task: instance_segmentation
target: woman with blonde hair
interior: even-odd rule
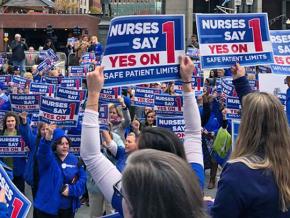
[[[212,209],[212,214],[214,218],[229,218],[241,217],[246,218],[250,217],[261,218],[269,218],[290,217],[290,178],[290,133],[285,113],[282,104],[274,95],[262,92],[251,93],[249,83],[245,75],[245,69],[238,64],[233,73],[234,78],[233,83],[240,98],[243,106],[241,122],[239,130],[239,135],[230,160],[228,162],[224,168],[218,185],[218,189],[214,205]]]

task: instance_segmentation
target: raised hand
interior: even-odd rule
[[[231,68],[232,74],[233,74],[233,78],[234,80],[239,78],[245,76],[246,72],[245,69],[246,68],[242,66],[238,63],[236,63],[236,65]]]
[[[103,71],[104,67],[97,66],[94,71],[90,72],[88,72],[87,77],[87,83],[88,93],[89,95],[93,93],[99,93],[103,87],[104,82],[104,78]]]
[[[23,124],[26,125],[27,121],[27,114],[28,116],[27,112],[23,112],[19,114],[19,116]]]

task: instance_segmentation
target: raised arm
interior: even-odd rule
[[[88,170],[92,176],[97,185],[104,195],[107,200],[111,203],[114,192],[113,185],[121,179],[121,174],[111,162],[101,153],[100,148],[98,110],[99,94],[104,82],[103,69],[102,67],[96,67],[94,71],[87,74],[88,96],[86,108],[84,115],[82,126],[81,143],[80,153],[82,158],[86,165]]]
[[[233,85],[234,85],[238,96],[241,104],[242,106],[242,101],[243,97],[252,92],[254,92],[253,91],[250,86],[249,82],[246,76],[245,69],[245,68],[241,66],[237,63],[236,66],[232,67],[233,77]]]
[[[30,126],[28,120],[27,116],[27,112],[23,112],[19,114],[19,116],[21,120],[20,128],[19,128],[21,136],[22,136],[25,142],[28,146],[31,152],[35,150],[36,136],[37,135],[33,134]]]
[[[180,61],[181,61],[180,65],[181,71],[181,77],[183,81],[183,92],[184,90],[183,99],[183,103],[184,109],[183,113],[185,122],[185,129],[184,146],[187,159],[188,160],[199,179],[201,187],[203,188],[204,182],[203,154],[202,152],[201,129],[201,120],[199,111],[194,91],[193,91],[191,82],[192,80],[192,75],[194,70],[194,66],[192,62],[189,57],[182,57]]]

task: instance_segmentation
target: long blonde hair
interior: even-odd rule
[[[272,171],[279,190],[281,209],[285,212],[290,205],[290,137],[290,133],[285,113],[283,107],[278,98],[271,94],[260,92],[261,93],[256,92],[245,96],[243,100],[243,106],[242,117],[237,140],[236,145],[231,157],[230,163],[237,162],[242,162],[252,169],[259,169],[264,168]]]

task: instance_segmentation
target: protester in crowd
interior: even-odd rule
[[[196,34],[192,34],[191,39],[191,44],[187,47],[197,48],[198,49],[199,48],[199,44],[197,39],[197,35]]]
[[[6,94],[4,88],[5,90],[5,86],[4,83],[0,82],[0,110],[9,111],[11,110],[11,107],[8,95]]]
[[[13,69],[13,76],[21,76],[21,67],[19,66],[14,66]]]
[[[33,46],[30,46],[27,53],[25,55],[26,65],[29,71],[31,68],[31,67],[37,63],[38,54],[35,51]]]
[[[121,179],[121,175],[114,165],[100,153],[100,143],[99,138],[94,136],[95,132],[99,132],[98,117],[98,102],[99,94],[104,82],[103,69],[99,67],[97,67],[94,72],[90,72],[87,79],[88,85],[88,96],[87,107],[84,115],[82,132],[81,151],[81,155],[88,169],[96,183],[108,201],[112,202],[113,207],[122,213],[121,197],[115,192],[114,194],[112,187]],[[143,145],[149,145],[149,140],[152,142],[149,148],[151,147],[176,154],[187,160],[197,175],[199,179],[201,187],[203,187],[204,179],[204,175],[201,142],[201,126],[199,113],[191,83],[193,68],[194,70],[194,65],[188,57],[181,57],[181,75],[184,82],[183,88],[184,90],[184,106],[185,130],[184,147],[176,135],[171,131],[164,129],[161,133],[159,128],[149,128],[153,130],[156,130],[151,137],[142,136],[143,132],[139,137],[137,145],[143,148],[145,148],[139,145],[144,141]],[[161,199],[163,197],[158,195]]]
[[[20,34],[15,34],[15,40],[12,41],[10,46],[12,50],[12,55],[11,60],[14,67],[19,65],[21,73],[26,71],[25,62],[25,50],[29,49],[28,48],[26,42],[26,40],[22,38]]]
[[[88,47],[88,52],[94,52],[94,55],[95,53],[97,59],[100,60],[101,56],[102,56],[103,50],[102,44],[98,41],[98,37],[96,36],[92,36],[91,39],[90,43],[92,44]]]
[[[74,217],[75,212],[80,206],[79,197],[84,194],[86,179],[86,174],[80,162],[76,156],[69,152],[69,149],[71,142],[62,129],[53,129],[51,124],[45,133],[45,137],[40,140],[38,153],[37,155],[39,174],[39,179],[38,188],[34,203],[37,217],[56,217],[69,218]]]
[[[38,72],[37,67],[39,66],[37,65],[33,65],[31,68],[31,72],[33,76],[33,81],[36,82],[40,82],[43,74],[42,72]]]
[[[52,49],[55,53],[56,51],[56,50],[52,40],[50,39],[46,39],[45,43],[43,47],[43,51],[44,50]]]
[[[23,176],[24,171],[26,164],[26,158],[24,157],[5,157],[1,159],[3,160],[3,162],[9,167],[13,169],[13,182],[19,190],[23,193],[25,192],[25,184]],[[7,136],[21,136],[19,127],[20,123],[18,115],[12,112],[7,112],[4,117],[3,120],[3,127],[2,134],[0,135]]]
[[[175,95],[175,91],[174,82],[169,82],[167,86],[167,90],[166,88],[165,93],[171,95]]]
[[[130,126],[131,120],[130,114],[128,109],[124,101],[124,98],[120,97],[119,100],[119,101],[121,105],[121,109],[119,108],[114,104],[110,104],[109,107],[109,121],[112,125],[111,127],[111,131],[117,134],[121,137],[124,142],[125,140],[125,129]]]
[[[167,85],[164,81],[162,84],[161,82],[161,87],[162,93],[166,93],[165,92],[167,88]]]
[[[290,157],[290,131],[287,122],[286,116],[281,103],[276,97],[270,94],[262,92],[251,93],[251,89],[245,74],[245,69],[238,64],[233,72],[233,83],[243,106],[238,138],[230,160],[228,162],[224,168],[218,186],[218,190],[212,210],[213,217],[233,218],[238,217],[290,217],[290,184],[289,171],[290,165],[289,161]]]
[[[156,116],[155,111],[151,109],[152,110],[147,111],[145,114],[145,121],[144,126],[147,127],[152,127],[156,126]]]

